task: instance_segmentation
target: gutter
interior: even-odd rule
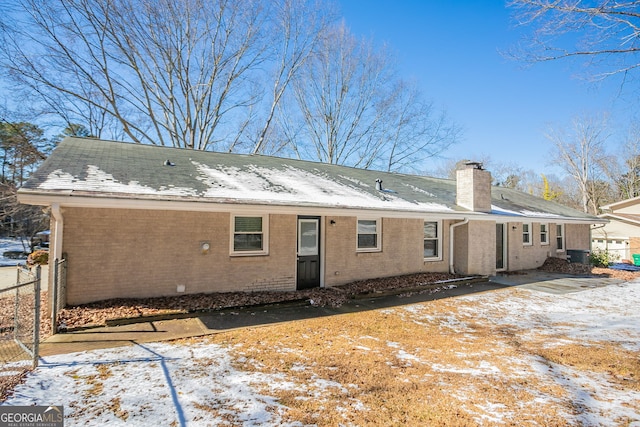
[[[469,222],[469,218],[467,216],[462,222],[454,223],[450,225],[450,233],[449,252],[450,250],[449,257],[449,271],[451,274],[455,274],[454,259],[454,229],[459,226],[467,224]]]

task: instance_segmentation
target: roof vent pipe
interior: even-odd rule
[[[377,191],[382,191],[382,180],[380,179],[376,179],[375,184],[376,182],[375,187]]]

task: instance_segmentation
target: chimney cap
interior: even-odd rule
[[[469,161],[465,163],[465,167],[468,169],[475,169],[482,170],[483,168],[483,164],[480,162]]]

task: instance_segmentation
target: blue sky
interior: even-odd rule
[[[516,45],[524,29],[516,28],[503,1],[389,0],[338,0],[347,26],[354,34],[371,38],[377,43],[386,42],[395,53],[402,77],[417,80],[427,98],[445,109],[452,118],[465,129],[463,141],[448,152],[447,156],[454,159],[490,157],[494,162],[515,164],[538,173],[563,175],[558,169],[547,164],[551,148],[543,133],[549,126],[568,127],[573,117],[608,112],[615,128],[624,128],[635,114],[635,100],[631,96],[619,97],[619,80],[611,80],[596,84],[577,77],[585,72],[581,63],[566,61],[547,62],[530,66],[505,58],[501,53]],[[435,162],[426,168],[439,166],[444,162]]]

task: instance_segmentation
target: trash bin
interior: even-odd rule
[[[633,259],[633,264],[636,266],[640,266],[640,254],[634,254],[632,255]]]
[[[572,250],[567,250],[567,258],[570,263],[574,263],[589,264],[590,250],[579,250],[576,249]]]

